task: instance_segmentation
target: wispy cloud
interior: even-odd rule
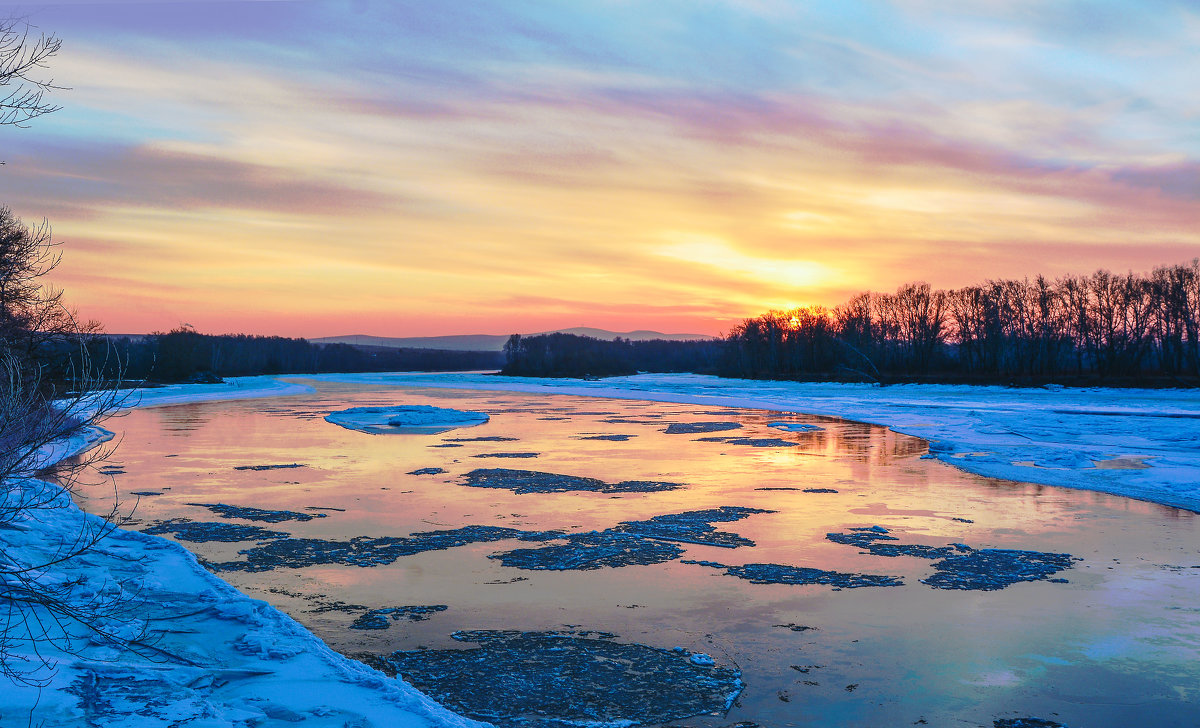
[[[952,287],[990,276],[1056,273],[1093,267],[1142,268],[1183,256],[1200,242],[1200,140],[1194,132],[1200,102],[1185,70],[1200,65],[1196,12],[1188,3],[1158,3],[1154,14],[1114,1],[1088,22],[1083,5],[977,2],[951,8],[916,0],[881,3],[680,2],[657,4],[229,2],[219,10],[231,31],[217,31],[203,2],[45,11],[39,24],[61,23],[67,44],[54,65],[65,109],[30,130],[6,135],[5,200],[26,217],[50,216],[67,245],[61,279],[75,301],[115,329],[165,328],[184,320],[214,330],[248,329],[314,335],[341,331],[343,321],[389,334],[529,330],[584,324],[715,332],[768,306],[837,302],[858,288],[889,289],[914,278]]]

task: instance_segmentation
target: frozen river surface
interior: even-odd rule
[[[875,425],[765,410],[535,394],[321,383],[316,393],[269,400],[202,403],[138,410],[115,422],[123,441],[110,471],[126,498],[140,498],[135,528],[176,538],[238,589],[277,605],[339,651],[404,676],[457,711],[505,725],[547,726],[601,720],[716,727],[746,720],[765,726],[1002,725],[1026,717],[1069,726],[1193,726],[1200,702],[1200,527],[1191,512],[1104,494],[988,479],[925,458],[926,442]],[[435,434],[369,434],[331,425],[324,416],[347,408],[421,405],[485,413],[488,422]],[[573,672],[556,671],[545,657],[558,654]]]

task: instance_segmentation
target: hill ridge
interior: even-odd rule
[[[421,348],[453,350],[501,351],[510,335],[474,334],[421,337],[388,337],[365,334],[354,334],[312,338],[308,340],[314,343],[343,343],[394,348]],[[695,334],[671,334],[647,330],[638,330],[626,332],[616,332],[590,327],[574,327],[520,335],[527,336],[555,333],[566,333],[608,340],[618,337],[639,340],[661,339],[670,340],[704,340],[717,338],[709,335]]]

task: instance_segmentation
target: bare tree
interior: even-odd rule
[[[45,284],[45,278],[60,262],[59,244],[53,240],[51,226],[45,221],[34,227],[26,226],[8,207],[0,206],[0,344],[7,351],[27,359],[37,358],[38,352],[53,340],[64,335],[81,336],[91,335],[100,328],[96,322],[80,322],[74,312],[62,303],[62,291]]]
[[[899,376],[963,378],[974,381],[1048,382],[1063,378],[1113,382],[1117,384],[1167,383],[1195,386],[1200,378],[1200,258],[1185,264],[1161,267],[1148,274],[1116,274],[1102,269],[1090,275],[1068,275],[1051,282],[1044,277],[992,281],[945,292],[920,282],[903,285],[894,293],[861,293],[830,311],[813,308],[766,312],[731,329],[722,371],[734,376],[769,377],[821,376],[847,370],[877,380]]]
[[[111,436],[97,425],[123,405],[124,396],[113,380],[104,378],[101,371],[120,371],[109,362],[93,362],[87,340],[93,326],[78,324],[75,315],[43,280],[59,261],[47,224],[29,229],[6,208],[0,208],[0,673],[10,679],[36,683],[49,663],[40,656],[46,643],[68,651],[79,634],[137,650],[150,649],[141,631],[114,631],[113,625],[131,623],[119,617],[131,607],[128,588],[106,596],[84,595],[71,580],[48,578],[49,573],[68,566],[126,520],[114,487],[98,518],[79,518],[71,531],[56,530],[39,549],[10,548],[4,534],[45,527],[55,520],[54,509],[70,507],[69,500],[88,485],[113,485],[111,477],[98,473],[93,466],[105,459],[112,450],[92,447]]]
[[[946,295],[944,291],[932,289],[928,283],[921,282],[902,285],[895,295],[900,337],[907,347],[910,364],[919,373],[927,373],[939,346],[944,343],[946,316]]]
[[[44,80],[36,76],[46,69],[46,62],[60,50],[61,42],[56,36],[36,33],[34,28],[20,19],[0,19],[0,108],[0,125],[24,126],[33,119],[61,108],[45,99],[45,92],[61,88],[55,85],[52,78]]]
[[[71,507],[70,500],[90,479],[112,485],[112,478],[92,469],[112,451],[93,447],[110,436],[97,425],[124,404],[120,388],[99,372],[121,371],[110,362],[93,362],[88,338],[98,330],[97,324],[83,324],[45,279],[61,260],[48,222],[28,227],[6,207],[0,207],[0,674],[12,681],[37,684],[47,678],[43,669],[52,666],[44,648],[47,644],[70,652],[81,635],[152,656],[156,651],[126,612],[137,605],[124,586],[109,594],[91,594],[78,588],[78,582],[56,575],[125,521],[114,486],[109,507],[97,517],[74,518],[66,530],[45,525],[55,521],[54,509]],[[0,18],[0,126],[23,127],[29,121],[60,108],[44,100],[45,92],[59,87],[39,76],[47,60],[60,50],[57,37],[38,33],[26,22]],[[53,531],[35,538],[38,548],[10,548],[20,534],[45,529]]]
[[[43,668],[52,667],[52,660],[42,657],[46,643],[68,652],[80,634],[138,651],[151,649],[142,628],[131,633],[113,626],[131,624],[127,613],[134,606],[124,588],[108,595],[80,594],[74,580],[48,578],[48,574],[80,557],[127,520],[115,491],[98,517],[72,520],[73,529],[49,532],[38,550],[8,548],[3,533],[42,528],[55,518],[52,510],[71,507],[68,501],[88,486],[112,483],[111,477],[98,474],[93,467],[107,458],[112,449],[92,447],[112,436],[94,424],[121,407],[123,395],[108,383],[92,379],[87,372],[93,369],[85,358],[79,375],[72,378],[73,391],[63,392],[57,385],[38,381],[18,355],[0,352],[0,484],[0,557],[0,674],[13,681],[37,684],[45,679]]]

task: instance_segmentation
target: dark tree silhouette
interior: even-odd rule
[[[106,457],[109,451],[90,447],[108,435],[96,425],[121,406],[120,392],[98,374],[87,345],[95,325],[80,324],[76,315],[62,303],[62,294],[48,285],[46,278],[60,260],[48,222],[28,227],[6,207],[0,207],[0,674],[10,680],[36,684],[46,678],[42,670],[50,665],[39,645],[51,643],[70,652],[81,634],[150,655],[155,652],[142,634],[113,629],[114,619],[130,606],[128,597],[81,594],[74,582],[53,579],[53,570],[87,552],[122,522],[120,503],[113,496],[110,510],[98,518],[83,518],[71,534],[56,533],[46,538],[38,552],[9,548],[4,535],[36,529],[92,476],[92,465]],[[58,109],[43,98],[54,82],[35,76],[61,47],[57,37],[33,33],[30,25],[14,19],[0,20],[0,126],[24,126],[28,121]],[[63,458],[73,450],[91,450],[82,457]],[[109,475],[99,479],[111,483]]]
[[[61,293],[48,287],[43,278],[58,262],[48,226],[26,227],[5,208],[0,209],[0,545],[4,533],[39,527],[40,520],[87,485],[112,483],[93,468],[110,450],[90,448],[110,435],[96,425],[122,405],[122,394],[93,367],[87,345],[88,330],[77,325],[75,315],[61,303]],[[114,488],[109,509],[98,518],[80,520],[77,530],[61,541],[58,534],[45,540],[52,546],[35,557],[22,550],[0,548],[0,673],[11,679],[37,683],[39,671],[45,664],[35,646],[47,641],[71,650],[72,634],[85,633],[131,649],[150,648],[140,635],[114,633],[110,626],[114,617],[129,606],[121,597],[80,599],[73,584],[45,578],[45,572],[82,555],[125,520]],[[79,458],[62,457],[82,448],[91,450]],[[15,646],[32,642],[34,646],[18,655]]]
[[[691,341],[675,341],[659,340],[633,341],[618,337],[610,341],[564,333],[553,333],[528,336],[511,335],[504,348],[505,362],[501,374],[521,376],[560,377],[612,376],[633,374],[640,371],[653,372],[714,372],[721,353],[722,342],[715,340]]]
[[[1096,272],[1089,276],[1068,275],[1058,279],[993,280],[954,290],[936,290],[924,283],[905,284],[894,294],[862,293],[830,311],[817,307],[771,312],[744,321],[729,333],[721,371],[723,375],[756,378],[994,382],[1036,384],[1052,382],[1121,385],[1200,385],[1200,259],[1187,264],[1160,267],[1148,274]]]

